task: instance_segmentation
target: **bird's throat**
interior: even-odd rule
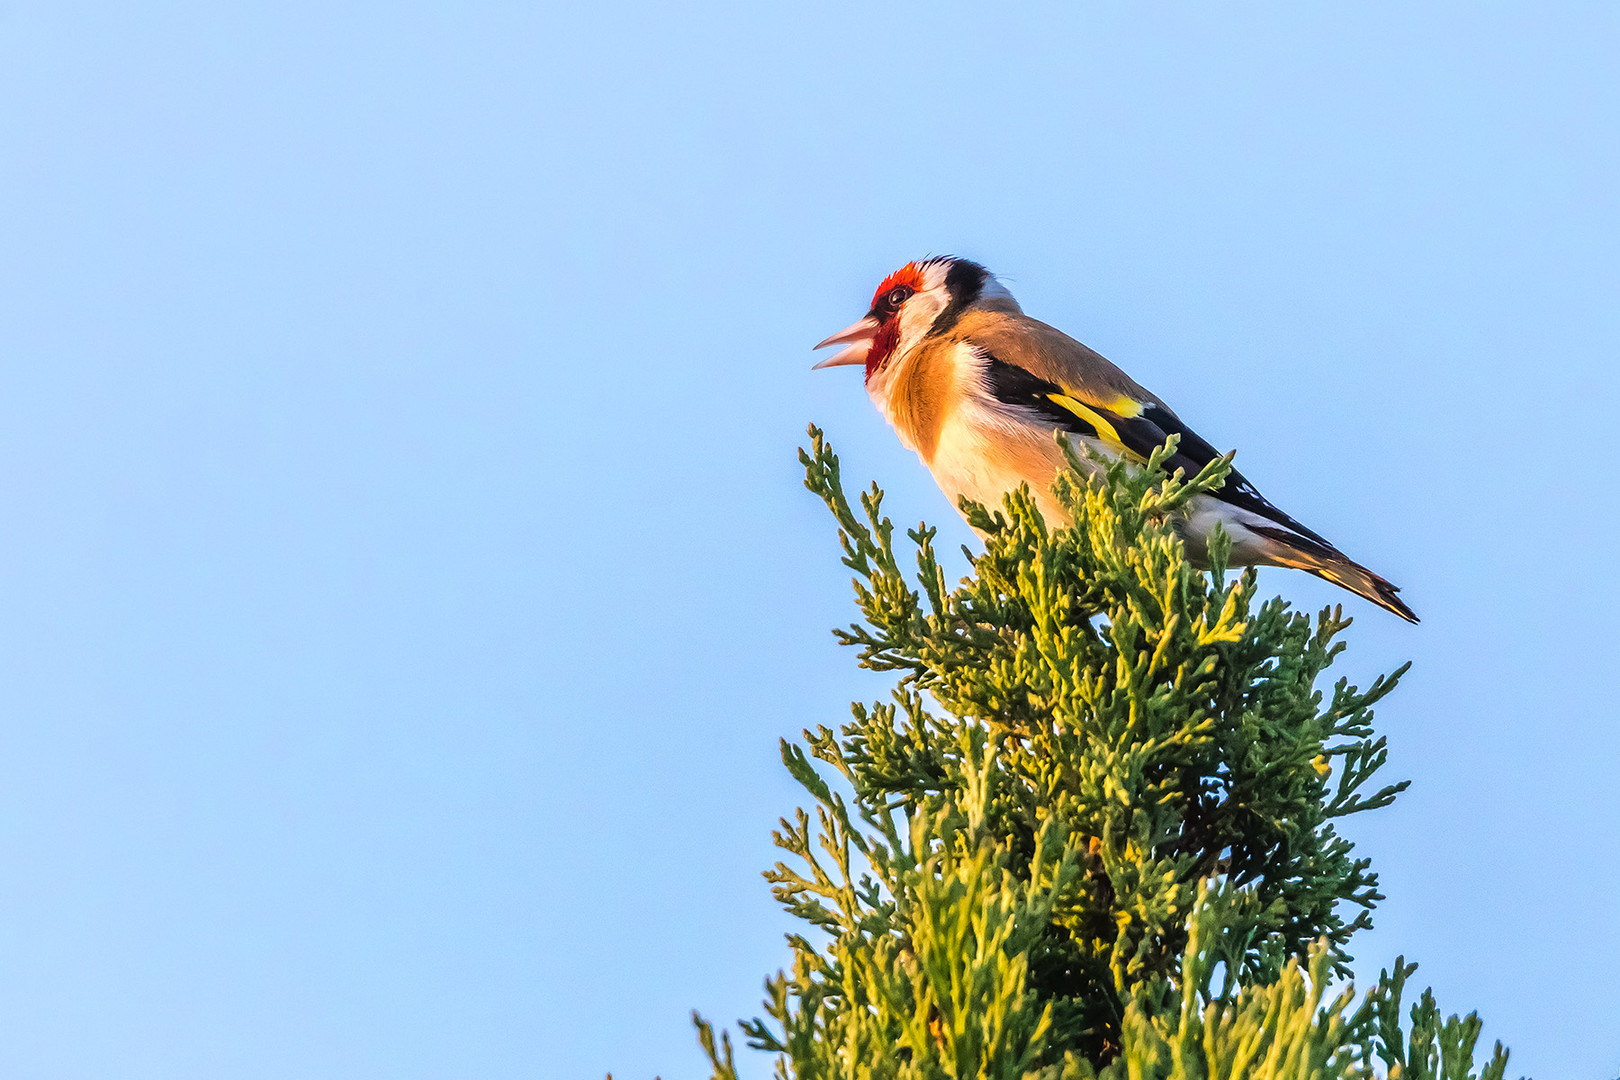
[[[900,336],[899,319],[893,318],[881,325],[874,335],[865,362],[865,380],[869,383],[872,378],[888,361],[896,350]]]

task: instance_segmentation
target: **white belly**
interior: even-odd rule
[[[1005,424],[999,417],[969,416],[949,419],[943,426],[931,460],[925,461],[942,490],[955,506],[962,497],[979,503],[993,511],[1002,509],[1004,496],[1027,483],[1044,517],[1054,526],[1068,523],[1050,488],[1065,461],[1051,431],[1018,424]],[[1082,443],[1103,451],[1101,444],[1089,438],[1074,438],[1078,450]]]

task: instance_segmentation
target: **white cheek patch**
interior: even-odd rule
[[[946,305],[946,298],[942,290],[915,294],[902,308],[900,316],[900,337],[896,352],[901,356],[918,343],[931,327]]]

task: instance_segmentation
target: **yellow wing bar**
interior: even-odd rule
[[[1127,397],[1118,400],[1119,409],[1110,409],[1105,413],[1082,402],[1069,394],[1051,393],[1046,396],[1053,403],[1070,412],[1096,430],[1099,437],[1111,448],[1136,460],[1145,460],[1125,444],[1114,423],[1123,417],[1133,417],[1141,412],[1141,406]]]

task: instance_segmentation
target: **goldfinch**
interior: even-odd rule
[[[1220,454],[1157,398],[1099,354],[1056,329],[1025,315],[1010,293],[984,267],[966,259],[939,257],[908,264],[882,281],[866,316],[815,347],[846,346],[815,368],[863,364],[868,394],[908,448],[915,450],[953,504],[963,496],[990,507],[999,506],[1003,495],[1026,482],[1045,516],[1061,519],[1050,487],[1064,460],[1053,434],[1058,430],[1101,452],[1141,462],[1172,433],[1180,436],[1175,456],[1166,463],[1190,476]],[[1274,506],[1234,468],[1219,491],[1196,498],[1176,525],[1193,560],[1204,561],[1207,541],[1217,522],[1231,538],[1233,565],[1272,565],[1301,569],[1339,585],[1414,623],[1419,621],[1391,583],[1341,554],[1331,543]]]

